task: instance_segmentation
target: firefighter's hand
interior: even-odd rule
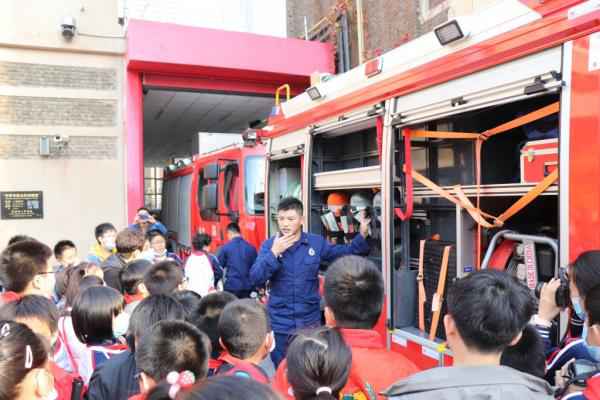
[[[276,256],[274,257],[278,257],[282,254],[296,242],[297,238],[295,234],[281,235],[278,233],[272,245],[271,251]]]
[[[360,224],[359,231],[363,238],[367,238],[369,235],[370,228],[369,227],[371,222],[371,218],[367,218],[366,216],[366,212],[365,211],[361,211],[361,220]]]
[[[560,279],[554,278],[548,282],[544,284],[541,290],[539,304],[539,309],[538,314],[540,318],[546,321],[552,321],[560,312],[560,308],[556,304],[555,298],[556,292],[560,285]]]

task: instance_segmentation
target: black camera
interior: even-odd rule
[[[559,273],[560,285],[555,293],[555,303],[558,307],[562,308],[566,308],[570,303],[570,297],[569,282],[564,269],[560,269]],[[538,282],[534,291],[535,295],[539,300],[541,292],[543,285],[547,282]]]
[[[585,386],[587,379],[600,373],[600,364],[586,359],[577,359],[568,365],[568,377],[571,382],[579,386]]]

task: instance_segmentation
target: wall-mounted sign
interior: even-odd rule
[[[0,214],[2,219],[43,219],[43,191],[21,191],[19,192],[0,192],[0,204],[1,212]]]

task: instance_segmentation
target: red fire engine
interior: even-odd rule
[[[205,154],[196,156],[191,160],[181,161],[166,174],[163,189],[163,206],[161,216],[163,221],[173,232],[179,250],[185,255],[189,252],[193,235],[198,232],[208,233],[212,238],[211,248],[213,252],[225,242],[226,227],[231,222],[237,222],[240,226],[243,237],[257,248],[265,238],[264,211],[264,179],[265,165],[264,148],[262,144],[251,143],[243,145],[234,145]]]
[[[453,19],[425,35],[344,74],[324,80],[281,106],[281,112],[259,134],[267,140],[267,164],[266,219],[270,235],[276,231],[272,216],[282,194],[296,191],[300,183],[300,195],[306,207],[305,230],[347,241],[361,205],[350,200],[359,192],[363,207],[373,211],[372,258],[381,268],[386,280],[388,346],[396,351],[403,352],[423,368],[451,361],[451,353],[443,344],[444,295],[454,279],[481,268],[506,269],[532,288],[556,275],[582,251],[600,248],[600,101],[600,3],[596,1],[558,0],[504,0],[472,17]]]

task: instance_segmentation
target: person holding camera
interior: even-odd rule
[[[600,285],[600,251],[596,250],[582,253],[567,269],[567,274],[559,278],[554,278],[542,286],[539,295],[539,307],[538,312],[531,320],[544,342],[547,358],[546,378],[551,384],[555,384],[555,376],[571,360],[576,359],[594,361],[600,361],[600,348],[588,344],[585,339],[586,333],[584,322],[586,315],[583,309],[583,301],[593,286]],[[569,328],[565,336],[557,347],[552,344],[551,333],[555,324],[554,320],[562,310],[568,306],[570,310]]]
[[[576,400],[600,400],[600,363],[583,359],[575,359],[568,363],[562,370],[560,375],[561,385],[564,389],[558,394],[569,393],[561,399]],[[596,285],[587,291],[584,302],[585,306],[587,333],[586,339],[588,344],[600,349],[600,285]]]

